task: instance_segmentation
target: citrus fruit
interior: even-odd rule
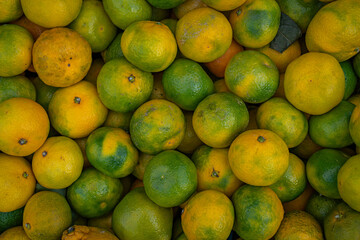
[[[108,109],[104,106],[99,98],[96,88],[92,83],[86,81],[82,81],[69,87],[58,89],[54,94],[49,104],[49,109],[48,111],[52,126],[62,135],[72,138],[80,138],[88,136],[91,132],[103,124],[106,119]]]
[[[138,187],[127,194],[116,207],[113,214],[112,226],[117,236],[122,240],[146,240],[150,239],[154,240],[171,239],[172,227],[173,216],[171,208],[164,208],[157,205],[148,198],[143,187]]]
[[[194,150],[203,144],[196,134],[193,127],[192,120],[193,116],[193,112],[184,112],[184,115],[186,122],[185,132],[184,137],[180,144],[177,148],[180,152],[187,154],[190,154],[194,152]]]
[[[0,58],[0,77],[10,77],[15,76],[24,72],[31,64],[31,53],[33,45],[33,38],[29,32],[24,28],[20,26],[13,24],[4,24],[0,26],[0,47],[1,51]]]
[[[245,47],[254,48],[260,48],[270,43],[275,37],[278,31],[280,24],[280,20],[281,12],[279,6],[275,0],[248,0],[238,8],[232,11],[229,18],[233,31],[234,39],[241,45]]]
[[[109,17],[106,13],[104,9],[103,5],[101,1],[93,0],[88,1],[84,1],[81,8],[79,15],[77,17],[68,27],[76,31],[87,40],[90,45],[93,52],[100,52],[106,49],[116,35],[117,30],[115,26],[111,21]]]
[[[181,4],[185,2],[187,0],[148,0],[148,1],[153,7],[163,9],[169,9],[174,8]]]
[[[17,226],[21,226],[22,225],[23,213],[24,207],[8,212],[0,212],[0,234],[6,230]]]
[[[218,79],[220,80],[216,80],[214,83],[214,88],[216,93],[225,92],[230,92],[230,91],[226,85],[225,80],[226,79]]]
[[[175,37],[167,26],[159,22],[151,21],[138,21],[127,27],[122,36],[121,41],[121,48],[127,60],[134,65],[144,71],[151,72],[159,72],[167,68],[175,59],[177,52],[177,47]]]
[[[104,121],[104,126],[118,128],[120,128],[128,132],[130,124],[130,122],[133,112],[129,112],[125,113],[119,112],[109,111],[105,122]]]
[[[208,96],[200,102],[194,112],[192,121],[194,130],[200,140],[209,146],[217,148],[221,148],[228,147],[237,135],[245,129],[249,121],[249,116],[245,103],[238,97],[231,93],[215,93]]]
[[[188,239],[184,233],[182,233],[178,236],[176,236],[178,237],[174,239],[176,240],[187,240]]]
[[[16,157],[7,155],[3,153],[0,153],[0,183],[1,181],[0,190],[2,193],[2,197],[0,200],[0,212],[9,212],[14,211],[24,206],[35,190],[35,186],[36,182],[30,163],[22,157]]]
[[[325,196],[330,198],[339,199],[340,197],[337,184],[338,184],[337,178],[339,170],[344,164],[348,160],[349,156],[338,150],[332,149],[322,149],[313,154],[308,160],[306,164],[306,171],[309,182],[316,191]]]
[[[305,33],[308,26],[312,19],[320,8],[326,4],[322,3],[318,0],[276,0],[282,12],[289,16],[301,29],[303,33]]]
[[[306,212],[310,213],[321,225],[323,225],[325,217],[336,207],[339,202],[339,200],[329,198],[318,193],[314,193],[309,200],[306,206]]]
[[[42,33],[35,43],[32,51],[33,57],[32,59],[34,67],[39,77],[45,84],[56,87],[66,87],[74,84],[82,80],[86,75],[90,68],[92,59],[91,52],[91,48],[88,42],[77,32],[68,28],[53,28]]]
[[[119,240],[117,237],[110,232],[104,229],[95,227],[86,226],[78,225],[74,225],[65,230],[62,235],[62,240],[77,240],[81,239],[94,240],[99,240],[103,239],[110,240]]]
[[[358,187],[360,182],[360,177],[358,173],[360,166],[360,155],[355,155],[348,159],[344,165],[340,169],[337,176],[337,188],[339,192],[341,198],[353,209],[359,212],[360,210],[360,192]]]
[[[332,240],[343,239],[354,240],[359,239],[360,235],[360,230],[359,232],[360,224],[360,212],[355,211],[351,208],[345,203],[340,203],[327,215],[324,221],[324,230],[325,236],[327,240]]]
[[[293,153],[299,157],[304,160],[306,160],[313,154],[319,150],[323,148],[322,147],[313,142],[313,141],[308,134],[302,143],[301,143],[296,147],[292,148],[291,151]]]
[[[340,62],[347,60],[359,52],[360,44],[360,17],[358,14],[360,7],[357,0],[343,0],[330,3],[320,9],[312,19],[308,27],[305,38],[307,48],[312,52],[322,52],[327,53],[335,57]],[[326,72],[323,68],[321,72]]]
[[[313,194],[315,191],[308,182],[304,191],[304,192],[300,194],[297,198],[293,200],[288,202],[284,202],[283,205],[284,209],[286,213],[289,212],[296,210],[301,211],[305,211],[306,207],[307,204],[310,198]]]
[[[71,225],[71,210],[69,205],[64,197],[57,193],[49,191],[42,191],[33,195],[26,204],[24,209],[23,222],[23,227],[28,237],[33,240],[56,240],[60,239],[63,231]]]
[[[152,13],[152,9],[150,5],[144,0],[104,0],[103,2],[104,8],[107,14],[115,25],[124,31],[131,23],[138,21],[146,20],[150,20]]]
[[[110,44],[101,54],[103,59],[105,63],[111,60],[116,58],[120,58],[124,56],[121,48],[121,44],[122,32],[119,32]]]
[[[353,67],[355,72],[358,77],[360,77],[360,54],[357,54],[353,59]]]
[[[180,58],[174,61],[163,73],[162,82],[164,89],[165,94],[167,99],[175,103],[183,109],[190,111],[194,111],[198,104],[206,97],[214,92],[214,88],[212,80],[203,69],[200,64],[188,59]]]
[[[202,146],[196,149],[191,158],[195,165],[197,170],[197,175],[198,183],[197,190],[199,191],[213,189],[211,190],[216,190],[225,194],[229,197],[242,185],[242,182],[235,176],[230,167],[228,157],[228,149],[220,149],[212,148],[203,144]]]
[[[328,112],[324,114],[317,116],[311,116],[309,120],[309,134],[312,140],[317,144],[323,147],[332,148],[340,148],[348,146],[352,144],[353,140],[350,135],[349,126],[350,119],[355,106],[347,101],[342,101],[338,105]]]
[[[0,150],[5,153],[16,156],[26,156],[35,152],[45,141],[48,135],[50,125],[48,116],[45,110],[37,103],[30,99],[24,98],[11,98],[0,103],[0,126]]]
[[[142,180],[143,180],[144,175],[145,171],[146,168],[151,159],[155,156],[153,155],[151,155],[140,152],[139,155],[139,157],[137,165],[136,165],[134,170],[132,173],[137,179]]]
[[[343,71],[340,65],[335,58],[328,54],[315,52],[311,52],[302,55],[290,63],[287,68],[285,73],[284,84],[285,95],[288,101],[299,110],[312,115],[319,115],[327,112],[340,103],[343,98],[345,89],[345,79]]]
[[[277,195],[282,202],[287,202],[293,200],[299,196],[305,190],[307,181],[306,177],[305,166],[304,162],[295,155],[291,153],[289,155],[289,165],[286,171],[282,177],[279,180],[273,184],[269,186]]]
[[[85,81],[88,81],[94,84],[95,86],[97,83],[97,78],[99,74],[99,73],[102,68],[104,64],[104,62],[102,58],[96,58],[94,59],[93,60],[91,66],[87,74],[84,78]]]
[[[180,51],[185,57],[198,62],[210,62],[220,57],[224,54],[231,44],[232,38],[232,32],[230,23],[223,14],[211,8],[198,8],[189,12],[178,20],[176,31],[176,38]]]
[[[201,0],[186,0],[185,2],[181,4],[174,8],[173,7],[173,11],[175,15],[178,19],[182,18],[185,14],[197,8],[201,8],[206,7],[208,6]]]
[[[341,62],[340,64],[343,70],[345,78],[345,87],[344,100],[348,99],[351,96],[355,90],[357,83],[357,78],[354,70],[352,66],[352,64],[350,60],[346,60],[348,61]]]
[[[216,77],[223,78],[225,74],[225,70],[227,65],[233,56],[234,56],[245,49],[235,41],[233,39],[230,46],[223,55],[216,59],[210,62],[204,64]]]
[[[113,233],[112,228],[112,212],[109,212],[109,213],[99,217],[93,218],[88,219],[87,224],[88,226],[105,229]]]
[[[33,36],[34,42],[41,34],[41,33],[49,29],[36,24],[32,22],[24,15],[23,16],[15,21],[11,22],[11,23],[24,27],[27,31],[28,29],[29,33]],[[35,72],[32,65],[31,65],[28,70]]]
[[[49,28],[60,27],[65,26],[71,23],[78,15],[80,11],[83,1],[79,0],[55,0],[51,1],[43,0],[21,0],[21,5],[25,15],[29,20],[43,27]]]
[[[113,210],[117,203],[119,202],[123,189],[122,185],[119,179],[112,178],[104,174],[93,168],[88,168],[82,172],[80,177],[69,187],[67,189],[67,198],[71,207],[79,214],[84,217],[89,218],[98,217],[106,214]]]
[[[241,187],[233,194],[232,199],[235,210],[235,221],[233,229],[242,239],[269,239],[274,236],[280,225],[283,218],[284,212],[281,202],[275,193],[268,187],[261,187],[246,185]]]
[[[6,23],[15,20],[19,18],[23,15],[23,12],[20,0],[5,0],[0,2],[0,23]]]
[[[0,240],[9,240],[7,239],[16,240],[30,240],[30,239],[26,234],[22,226],[18,226],[9,229],[0,235]]]
[[[279,84],[279,72],[276,66],[269,57],[262,53],[252,50],[246,50],[235,55],[228,64],[225,71],[225,81],[228,88],[234,93],[240,97],[246,102],[251,103],[261,103],[271,98],[275,93]]]
[[[36,92],[36,102],[39,103],[47,112],[51,98],[58,88],[47,85],[42,81],[41,81],[39,77],[35,77],[32,81],[33,85],[35,86]]]
[[[153,21],[161,22],[162,20],[167,18],[170,17],[170,9],[165,9],[157,8],[153,6],[152,7],[152,14],[150,20]]]
[[[167,19],[162,19],[161,22],[162,23],[166,25],[171,31],[174,35],[175,37],[176,27],[178,21],[177,19],[169,18],[165,18]]]
[[[297,147],[305,138],[308,132],[308,122],[304,114],[291,105],[287,100],[282,98],[275,97],[270,99],[261,105],[257,110],[256,119],[258,127],[262,129],[267,129],[272,131],[279,135],[285,142],[289,148]]]
[[[119,112],[129,112],[135,110],[149,98],[153,87],[153,77],[151,73],[143,71],[131,64],[123,57],[119,59],[114,59],[106,63],[102,68],[97,79],[97,89],[100,98],[104,105],[111,110]]]
[[[350,118],[349,127],[350,135],[352,139],[356,145],[360,146],[360,137],[358,133],[359,133],[360,129],[360,104],[356,106],[353,111]]]
[[[148,154],[156,154],[164,150],[175,149],[180,145],[185,133],[185,119],[181,110],[175,104],[163,99],[155,99],[147,102],[140,106],[134,113],[130,122],[130,133],[131,139],[136,147],[141,151]]]
[[[32,168],[37,181],[44,187],[52,189],[61,189],[70,186],[80,175],[83,169],[84,161],[81,149],[75,141],[67,137],[61,136],[48,138],[46,141],[34,154],[32,161]]]
[[[360,94],[353,94],[347,101],[355,105],[356,106],[360,104]]]
[[[27,77],[19,75],[20,76],[8,77],[0,77],[0,102],[4,101],[11,98],[16,97],[28,98],[34,101],[36,100],[36,91],[34,85]]]
[[[234,139],[235,140],[231,143],[228,155],[230,166],[236,177],[245,183],[257,186],[267,186],[273,184],[279,180],[286,171],[289,165],[289,151],[284,141],[275,133],[269,130],[262,129],[246,130]]]
[[[177,206],[184,202],[193,194],[196,189],[197,183],[197,179],[196,168],[194,164],[186,155],[174,150],[167,150],[155,155],[147,165],[144,174],[143,180],[146,193],[149,198],[159,206],[168,208]]]
[[[119,178],[124,177],[132,173],[138,161],[138,151],[132,143],[129,135],[124,130],[119,128],[105,127],[101,127],[92,132],[88,138],[86,144],[86,154],[92,166],[93,166],[101,172],[111,177],[115,178]]]
[[[301,55],[301,49],[299,41],[295,41],[294,43],[289,46],[286,50],[282,52],[278,52],[278,51],[273,49],[268,45],[258,49],[254,49],[266,55],[274,62],[278,69],[280,73],[284,73],[288,65],[288,64]]]
[[[303,211],[291,211],[293,212],[286,213],[282,222],[279,229],[274,238],[276,240],[291,240],[300,239],[319,240],[323,240],[322,228],[315,218],[308,213]]]
[[[203,0],[203,1],[206,5],[219,11],[229,11],[234,9],[240,6],[246,2],[246,0],[229,0],[231,1],[223,0]]]
[[[195,196],[190,199],[181,216],[181,223],[186,239],[192,239],[196,240],[201,239],[227,239],[233,227],[235,215],[234,211],[234,207],[230,199],[223,193],[213,190],[206,190],[196,194]]]

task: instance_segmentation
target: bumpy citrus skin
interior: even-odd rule
[[[43,0],[21,0],[21,5],[25,15],[29,20],[43,27],[49,28],[60,27],[65,26],[71,23],[78,15],[80,11],[83,1],[79,0],[55,0],[51,1]]]
[[[113,217],[112,224],[114,231],[119,238],[123,240],[142,240],[149,239],[158,240],[169,239],[171,238],[172,230],[173,214],[171,208],[164,208],[157,205],[148,198],[143,187],[138,187],[127,194],[116,207],[113,213]]]
[[[246,2],[246,0],[230,0],[232,1],[224,0],[204,0],[203,2],[210,7],[215,9],[219,11],[229,11],[234,9],[240,6]]]
[[[185,202],[195,192],[197,184],[197,179],[196,168],[194,164],[186,155],[174,150],[168,150],[160,153],[153,157],[146,167],[144,174],[143,180],[146,193],[151,200],[162,207],[175,207]]]
[[[197,148],[203,144],[194,131],[192,122],[193,112],[184,112],[185,122],[186,120],[186,126],[184,138],[180,144],[177,149],[178,150],[183,153],[188,154],[190,154],[194,152],[196,148]]]
[[[26,234],[22,226],[16,226],[18,227],[13,227],[7,230],[0,235],[0,240],[12,239],[15,240],[30,240],[30,239]]]
[[[194,111],[198,104],[206,97],[214,92],[214,88],[212,80],[203,69],[200,64],[188,59],[177,59],[165,70],[162,78],[162,82],[164,89],[165,94],[167,99],[175,103],[183,109],[190,111]]]
[[[281,12],[279,7],[275,0],[248,0],[242,5],[237,9],[231,12],[229,19],[233,30],[234,39],[241,45],[245,47],[254,48],[260,48],[268,44],[273,40],[277,33],[280,24],[280,20]]]
[[[313,154],[308,160],[306,164],[306,168],[307,178],[309,182],[316,191],[323,195],[327,197],[336,199],[340,199],[341,197],[338,190],[338,180],[337,180],[339,169],[345,164],[349,157],[349,156],[339,150],[331,149],[322,149]]]
[[[31,64],[31,53],[34,41],[30,33],[24,28],[20,26],[13,24],[5,24],[0,27],[0,36],[1,34],[0,43],[1,52],[0,59],[0,76],[5,77],[10,77],[18,75],[24,72]]]
[[[45,84],[56,87],[65,87],[70,86],[82,80],[86,75],[90,68],[92,60],[92,53],[90,45],[80,34],[68,28],[53,28],[53,29],[45,31],[37,40],[34,45],[32,55],[33,53],[33,65],[39,77]]]
[[[119,1],[115,0],[104,0],[103,2],[105,11],[115,25],[124,31],[131,23],[138,21],[146,20],[150,20],[152,14],[152,10],[151,5],[144,0],[123,0]]]
[[[91,133],[87,140],[86,145],[86,154],[92,166],[93,166],[103,173],[109,176],[116,178],[120,178],[125,177],[131,173],[134,169],[138,161],[138,152],[137,150],[131,141],[130,136],[123,130],[119,128],[103,127],[97,129]]]
[[[281,178],[275,183],[269,186],[278,196],[282,202],[287,202],[295,199],[305,190],[307,181],[306,176],[305,165],[303,161],[294,154],[290,153],[289,156],[289,167]]]
[[[228,147],[236,136],[245,129],[249,121],[249,113],[243,101],[235,95],[231,93],[216,93],[211,95],[210,95],[200,102],[193,114],[193,124],[194,130],[200,139],[202,141],[209,146],[217,148],[221,148]]]
[[[22,16],[23,12],[20,0],[5,0],[0,2],[0,23],[6,23],[17,19]]]
[[[121,48],[127,60],[139,68],[144,71],[151,72],[159,72],[167,68],[175,59],[177,52],[177,46],[175,38],[172,32],[166,25],[159,22],[151,21],[138,21],[127,27],[122,36],[121,41]]]
[[[134,111],[150,97],[153,87],[153,77],[151,73],[143,71],[131,64],[123,57],[112,60],[106,63],[102,68],[97,79],[97,88],[100,98],[106,107],[114,111],[124,113]]]
[[[318,193],[314,193],[309,200],[306,206],[306,212],[310,213],[323,227],[324,224],[324,220],[329,213],[342,201],[340,200],[332,199],[322,195]]]
[[[288,240],[303,239],[320,240],[324,240],[323,236],[321,226],[316,220],[313,216],[306,212],[302,211],[294,211],[289,213],[285,214],[284,218],[282,222],[278,231],[275,236],[275,240]]]
[[[191,198],[186,206],[185,205],[184,211],[181,216],[181,224],[187,239],[226,239],[230,234],[234,221],[235,216],[233,204],[228,197],[224,194],[214,190],[206,190],[196,194]]]
[[[243,183],[235,176],[230,167],[228,159],[228,149],[222,149],[212,148],[208,146],[204,145],[195,150],[191,158],[195,165],[197,169],[198,183],[197,189],[199,191],[211,189],[219,191],[225,193],[229,198]]]
[[[225,70],[225,81],[227,86],[231,91],[248,103],[261,103],[271,98],[275,93],[279,84],[279,72],[276,66],[270,58],[264,54],[253,50],[246,50],[235,55],[230,61]]]
[[[29,162],[23,158],[19,157],[10,156],[0,152],[0,181],[3,183],[0,187],[3,196],[0,200],[0,212],[9,212],[14,211],[24,206],[28,200],[33,194],[35,189],[36,180],[32,170]]]
[[[237,177],[242,181],[249,184],[257,186],[267,186],[276,183],[286,171],[289,164],[289,151],[284,141],[275,133],[271,131],[262,129],[257,129],[253,130],[248,130],[242,133],[231,143],[229,151],[229,162],[232,170]]]
[[[345,90],[345,78],[344,73],[340,65],[336,59],[330,55],[323,53],[311,52],[302,55],[290,63],[287,68],[285,73],[284,84],[285,95],[288,101],[299,110],[312,115],[320,115],[327,112],[340,103],[343,98]]]
[[[26,205],[24,210],[23,221],[23,227],[27,235],[32,239],[37,239],[58,240],[61,236],[63,231],[71,225],[72,218],[71,209],[68,203],[65,198],[58,193],[50,191],[42,191],[33,195],[29,200]]]
[[[34,101],[36,100],[36,91],[34,85],[27,77],[19,75],[19,76],[10,77],[6,78],[4,77],[0,77],[0,102],[15,97],[19,97],[28,98]]]
[[[185,2],[187,0],[148,0],[148,1],[153,7],[163,9],[169,9],[174,8],[181,4]]]
[[[197,62],[210,62],[222,56],[230,46],[232,39],[232,30],[229,22],[224,15],[214,9],[208,8],[199,8],[189,12],[178,21],[176,31],[176,39],[181,53],[186,57]]]
[[[35,152],[45,141],[49,133],[50,125],[48,116],[46,112],[39,104],[28,98],[11,98],[0,103],[0,150],[5,153],[16,156],[26,156]]]
[[[61,136],[57,136],[46,139],[48,140],[34,153],[32,160],[32,168],[38,182],[44,187],[51,189],[61,189],[66,188],[72,184],[80,175],[83,169],[84,161],[81,149],[75,141],[67,137]]]
[[[109,17],[104,10],[102,2],[95,0],[89,1],[84,1],[80,12],[76,19],[68,27],[76,31],[88,41],[91,47],[93,52],[100,52],[106,49],[116,35],[117,30],[115,26],[111,21]]]
[[[236,218],[235,217],[234,229],[237,234],[244,239],[269,239],[274,236],[280,225],[284,214],[284,210],[280,200],[275,193],[268,187],[259,187],[248,185],[246,185],[239,188],[232,197],[232,201],[234,205]]]
[[[130,122],[130,136],[135,146],[141,151],[148,154],[156,154],[164,150],[175,149],[180,145],[185,133],[185,119],[183,114],[179,107],[169,101],[161,99],[155,99],[147,102],[140,106],[134,113]]]
[[[347,161],[340,169],[337,176],[337,187],[340,195],[343,200],[353,209],[359,212],[360,210],[360,191],[358,187],[360,183],[360,177],[358,173],[358,169],[360,168],[360,155],[355,155],[348,159]]]
[[[318,116],[311,116],[309,120],[309,134],[312,140],[317,144],[323,147],[332,148],[340,148],[348,146],[353,143],[353,139],[351,137],[349,129],[349,124],[352,113],[356,106],[346,101],[342,101],[341,103],[334,108],[328,112],[322,115]]]
[[[300,111],[293,107],[289,102],[282,98],[276,98],[272,98],[261,105],[257,110],[256,119],[258,127],[262,129],[267,129],[273,131],[279,135],[285,142],[289,148],[297,147],[305,138],[307,134],[308,130],[308,122],[304,114]]]
[[[358,13],[360,10],[360,6],[358,0],[346,0],[342,1],[335,1],[328,4],[319,10],[310,23],[307,30],[305,38],[307,47],[310,51],[327,53],[335,57],[340,62],[347,60],[358,53],[360,48],[360,17]]]
[[[49,114],[52,125],[58,132],[65,136],[72,138],[80,138],[88,136],[91,132],[100,126],[105,122],[108,111],[99,98],[95,87],[92,83],[85,81],[81,81],[75,85],[57,90],[54,94],[49,104]]]
[[[360,134],[359,136],[360,130],[360,105],[357,105],[354,109],[351,115],[349,125],[349,129],[351,137],[354,142],[357,146],[360,146]]]

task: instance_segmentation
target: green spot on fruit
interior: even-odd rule
[[[262,136],[259,136],[257,139],[257,141],[261,143],[265,142],[266,139]]]
[[[72,233],[73,231],[74,233],[75,228],[72,226],[67,229],[68,234]]]
[[[241,9],[238,9],[236,12],[238,16],[242,13]]]
[[[26,228],[30,230],[31,228],[30,224],[28,223],[26,223],[25,225],[25,229]]]
[[[27,140],[22,138],[17,142],[21,145],[23,145],[27,143]]]
[[[79,104],[80,104],[81,100],[81,98],[79,97],[75,97],[74,99],[74,103]]]
[[[21,175],[25,178],[29,177],[28,176],[28,173],[26,172],[25,172]]]

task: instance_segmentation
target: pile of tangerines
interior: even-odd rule
[[[360,235],[360,149],[360,99],[358,79],[360,74],[360,2],[355,0],[53,0],[1,0],[0,8],[0,240],[30,239],[35,240],[120,240],[240,240],[306,240],[358,240]]]

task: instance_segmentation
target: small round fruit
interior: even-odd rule
[[[197,179],[196,168],[193,162],[185,155],[174,150],[168,150],[160,153],[153,157],[146,167],[143,179],[145,190],[149,198],[159,206],[168,208],[177,206],[183,203],[193,194],[196,189],[197,183]]]
[[[19,76],[9,77],[0,77],[0,103],[6,100],[11,98],[18,97],[27,98],[32,100],[35,101],[37,97],[36,94],[36,90],[34,85],[28,78],[24,76],[18,75]]]
[[[189,201],[184,208],[184,210],[181,216],[181,223],[186,239],[194,239],[198,240],[203,239],[226,239],[230,235],[234,222],[235,214],[233,205],[229,198],[223,193],[213,190],[206,190],[196,194]]]
[[[306,212],[310,213],[323,227],[325,217],[338,205],[341,200],[332,199],[322,195],[318,193],[314,193],[309,200],[306,206]]]
[[[267,186],[275,183],[281,178],[288,168],[289,164],[289,151],[285,143],[278,135],[271,131],[262,129],[257,129],[253,130],[248,130],[242,133],[231,143],[229,151],[229,162],[232,170],[237,178],[246,183],[257,186]]]

